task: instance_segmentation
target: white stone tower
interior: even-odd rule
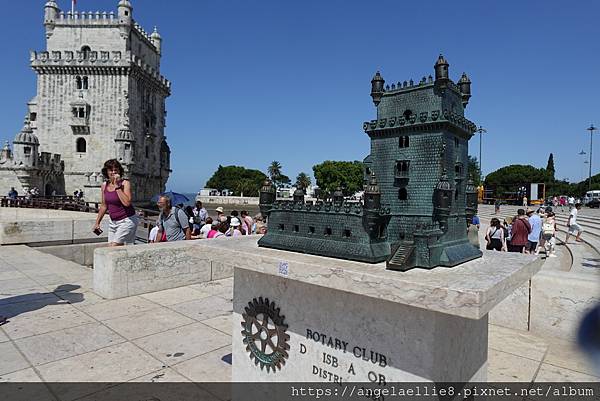
[[[60,154],[64,163],[64,192],[71,195],[77,189],[84,189],[86,201],[98,201],[100,196],[99,188],[102,181],[100,171],[106,160],[115,158],[121,161],[133,185],[135,201],[149,200],[151,196],[164,190],[170,171],[170,152],[165,135],[165,100],[170,94],[171,84],[160,73],[160,60],[162,48],[162,39],[157,29],[150,36],[133,18],[133,6],[129,0],[119,0],[117,12],[62,12],[54,0],[50,0],[44,6],[44,23],[46,35],[46,51],[31,53],[31,66],[37,74],[37,95],[29,105],[29,119],[39,141],[39,148],[47,153]]]

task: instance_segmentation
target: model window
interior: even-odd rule
[[[310,234],[314,234],[315,232],[315,228],[314,226],[310,226],[309,228],[309,232]]]
[[[401,136],[399,139],[399,147],[401,148],[405,148],[409,147],[409,136]]]
[[[86,140],[83,138],[78,138],[76,142],[76,151],[79,153],[86,153],[86,146],[87,148]]]
[[[395,170],[396,168],[396,176],[403,177],[407,177],[409,172],[410,166],[410,161],[404,160],[402,161],[398,161],[397,160]]]
[[[454,144],[457,149],[459,146],[459,140],[458,138],[454,138]]]
[[[284,231],[285,229],[285,228],[284,224],[279,224],[279,229],[280,231]]]
[[[348,238],[352,237],[351,236],[351,230],[347,229],[344,229],[343,232],[343,237]]]
[[[400,188],[398,198],[400,200],[407,200],[408,197],[407,190],[406,188]]]
[[[299,231],[299,225],[294,225],[294,232],[298,233]]]
[[[333,235],[332,234],[332,228],[330,227],[326,227],[325,230],[324,234],[327,236]]]
[[[145,157],[148,158],[149,158],[149,146],[146,146],[145,151]]]
[[[455,176],[458,177],[462,176],[463,174],[463,167],[462,163],[457,163],[455,166]]]

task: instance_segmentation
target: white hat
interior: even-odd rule
[[[215,210],[220,213],[224,213],[224,211],[223,207],[217,207]]]
[[[235,227],[239,226],[241,225],[240,220],[236,217],[234,217],[231,219],[230,226]]]

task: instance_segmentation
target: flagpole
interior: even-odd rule
[[[71,0],[72,4],[71,14],[74,15],[75,11],[75,4],[76,0]]]

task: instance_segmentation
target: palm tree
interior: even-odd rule
[[[277,181],[280,176],[281,176],[282,172],[282,168],[281,164],[277,161],[273,161],[268,168],[268,174],[273,182]]]
[[[296,186],[301,189],[306,193],[306,189],[311,185],[311,181],[310,176],[303,172],[300,172],[296,179]]]

